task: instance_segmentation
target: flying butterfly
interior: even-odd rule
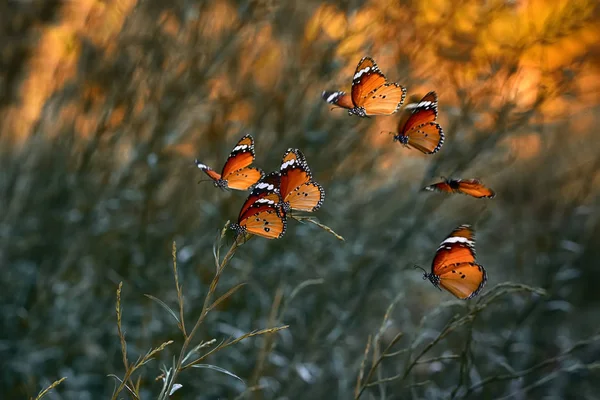
[[[424,96],[421,101],[413,105],[407,105],[407,108],[412,110],[406,119],[401,119],[398,128],[398,132],[394,137],[394,141],[398,141],[408,147],[413,147],[426,154],[433,154],[440,150],[444,142],[444,135],[442,127],[436,122],[438,111],[438,106],[437,95],[435,91],[431,91]]]
[[[290,210],[308,211],[309,212],[315,211],[323,204],[325,193],[321,185],[312,180],[312,176],[304,155],[299,149],[288,149],[283,157],[280,169],[279,186],[283,207],[286,212]]]
[[[272,183],[263,179],[257,183],[243,205],[238,217],[238,222],[231,225],[230,228],[236,232],[236,237],[245,237],[246,234],[252,234],[269,239],[281,238],[285,233],[287,224],[285,211],[281,205],[281,198],[279,194],[279,189]],[[269,178],[272,174],[268,174],[265,178]]]
[[[245,191],[257,183],[264,175],[261,169],[254,167],[249,167],[255,159],[254,140],[251,135],[245,135],[238,142],[231,152],[220,174],[208,166],[195,159],[195,163],[197,167],[208,175],[213,181],[216,187],[223,189],[233,189]]]
[[[477,198],[491,198],[495,197],[495,192],[491,189],[482,184],[481,180],[475,179],[448,179],[442,178],[443,181],[424,187],[423,190],[443,192],[446,193],[459,193],[471,196]]]
[[[348,109],[348,114],[363,117],[374,115],[391,115],[398,111],[403,103],[406,96],[406,88],[396,83],[387,82],[385,75],[381,71],[375,61],[369,57],[363,57],[358,64],[352,82],[351,93],[350,95],[342,91],[326,91],[322,92],[322,97],[326,102],[342,108]]]
[[[424,272],[423,279],[429,279],[434,286],[445,289],[459,299],[469,299],[475,297],[483,288],[487,280],[487,275],[483,266],[476,263],[475,256],[475,246],[474,232],[470,225],[461,225],[452,231],[440,245],[433,260],[431,273]]]

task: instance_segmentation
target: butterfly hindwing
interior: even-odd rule
[[[469,299],[477,295],[483,288],[487,280],[487,276],[484,267],[476,263],[461,263],[451,265],[447,270],[447,272],[439,276],[439,286],[445,289],[455,296],[460,299]]]
[[[262,178],[263,174],[262,170],[258,168],[252,167],[247,167],[235,171],[231,173],[227,176],[227,182],[228,188],[232,189],[241,190],[246,190],[254,185]]]
[[[246,210],[239,220],[236,229],[239,232],[248,233],[271,239],[281,238],[285,232],[286,228],[286,218],[284,214],[277,203],[270,199],[264,198],[258,200]]]

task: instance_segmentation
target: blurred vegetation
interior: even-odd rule
[[[115,294],[120,282],[120,322],[130,361],[173,341],[132,375],[141,398],[156,398],[162,387],[160,376],[177,358],[185,340],[175,320],[150,295],[179,310],[170,249],[175,240],[186,324],[197,321],[215,273],[213,247],[225,222],[236,218],[245,193],[223,192],[200,180],[194,157],[218,168],[238,138],[251,132],[256,140],[257,166],[273,171],[287,147],[301,148],[326,195],[324,206],[314,215],[346,239],[342,242],[313,224],[292,221],[282,240],[253,239],[237,248],[216,289],[217,298],[241,283],[246,283],[205,317],[193,344],[213,345],[257,330],[290,325],[275,333],[248,338],[209,356],[204,362],[232,373],[243,381],[214,368],[184,370],[176,379],[182,386],[171,398],[341,399],[556,398],[594,399],[600,392],[600,294],[595,285],[600,279],[600,139],[600,7],[596,0],[527,0],[503,1],[393,0],[280,2],[272,0],[158,1],[113,0],[31,1],[0,3],[0,165],[0,246],[1,278],[0,391],[2,399],[32,398],[61,377],[68,378],[44,395],[48,399],[110,398],[125,373],[115,311]],[[389,79],[405,85],[411,98],[436,89],[446,140],[440,152],[430,157],[392,143],[390,136],[379,132],[394,130],[398,116],[360,119],[329,108],[319,96],[323,89],[348,88],[357,62],[364,55],[373,56]],[[466,303],[432,287],[412,265],[428,268],[439,242],[462,222],[476,226],[478,261],[488,269],[488,285],[477,298]],[[498,193],[492,201],[419,192],[439,176],[480,178]],[[223,246],[234,242],[230,233]]]

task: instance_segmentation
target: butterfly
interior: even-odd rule
[[[437,251],[432,263],[432,269],[431,273],[424,272],[424,279],[429,279],[434,286],[445,289],[459,299],[469,299],[475,297],[483,288],[487,280],[487,275],[483,266],[476,263],[475,256],[475,246],[474,232],[470,225],[461,225],[452,231],[441,244]]]
[[[472,196],[478,198],[491,198],[495,197],[495,192],[491,189],[483,185],[481,181],[477,179],[447,179],[443,178],[443,181],[425,187],[423,190],[444,192],[447,193],[460,193]]]
[[[323,187],[312,180],[312,176],[304,155],[299,149],[288,149],[282,159],[279,174],[279,188],[283,207],[286,212],[293,210],[306,211],[310,212],[315,211],[321,206],[324,200],[325,194]]]
[[[254,140],[251,135],[245,135],[238,142],[231,152],[220,174],[206,165],[200,162],[196,158],[195,162],[196,166],[208,175],[214,182],[215,186],[225,189],[247,190],[258,182],[264,175],[261,169],[249,166],[253,162],[255,157]]]
[[[437,99],[437,95],[435,91],[431,91],[424,96],[418,104],[406,106],[413,109],[404,123],[402,118],[398,127],[398,132],[394,137],[394,141],[398,141],[408,147],[413,147],[426,154],[433,154],[440,150],[444,142],[444,135],[442,127],[436,121],[438,112],[437,107],[438,103]]]
[[[351,96],[342,91],[326,91],[322,92],[322,97],[326,102],[348,110],[348,115],[356,115],[360,117],[364,117],[372,115],[391,115],[398,111],[403,103],[406,96],[406,88],[396,83],[389,83],[373,59],[369,57],[363,57],[358,64],[352,81]]]
[[[236,232],[236,237],[241,235],[243,237],[249,233],[269,239],[281,238],[284,234],[287,226],[286,217],[286,213],[281,204],[281,197],[278,189],[275,184],[269,181],[273,174],[269,174],[255,185],[253,189],[241,208],[238,218],[238,222],[231,225],[230,228]]]

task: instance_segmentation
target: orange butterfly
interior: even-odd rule
[[[474,232],[469,225],[461,225],[452,232],[441,244],[437,251],[432,263],[432,273],[424,272],[424,279],[429,279],[434,286],[443,288],[455,296],[460,299],[469,299],[474,297],[482,290],[487,280],[487,276],[484,267],[476,263],[475,258],[475,246]]]
[[[238,218],[238,222],[231,225],[230,228],[236,232],[236,237],[240,236],[244,237],[248,233],[271,239],[281,238],[285,233],[287,224],[285,211],[282,207],[278,188],[273,183],[266,180],[261,180],[255,186],[243,205]],[[270,173],[266,178],[273,177]]]
[[[363,57],[358,63],[352,83],[351,96],[342,91],[333,91],[335,92],[324,91],[322,94],[323,99],[329,103],[348,110],[348,115],[356,115],[360,117],[364,117],[372,115],[391,115],[398,111],[404,101],[406,94],[406,89],[397,83],[388,83],[386,78],[372,58],[368,57]]]
[[[402,118],[398,127],[398,133],[394,137],[394,141],[398,141],[408,147],[413,147],[426,154],[433,154],[440,150],[444,142],[444,134],[441,126],[435,122],[437,118],[437,93],[433,91],[428,93],[422,98],[420,102],[414,105],[407,105],[407,108],[413,108],[405,122]]]
[[[280,193],[282,200],[282,204],[285,211],[296,210],[312,212],[316,210],[323,204],[325,193],[321,185],[312,180],[312,175],[302,152],[297,149],[288,149],[283,157],[280,169],[279,184]]]
[[[478,198],[491,198],[495,197],[495,193],[492,189],[485,187],[479,179],[447,179],[443,178],[443,181],[425,187],[423,190],[444,192],[447,193],[460,193],[472,196]]]
[[[249,167],[255,159],[254,140],[251,135],[244,135],[236,145],[230,154],[220,174],[206,165],[201,163],[196,158],[195,162],[196,166],[208,175],[214,182],[215,186],[225,189],[247,190],[258,182],[264,175],[263,171],[259,168]]]

